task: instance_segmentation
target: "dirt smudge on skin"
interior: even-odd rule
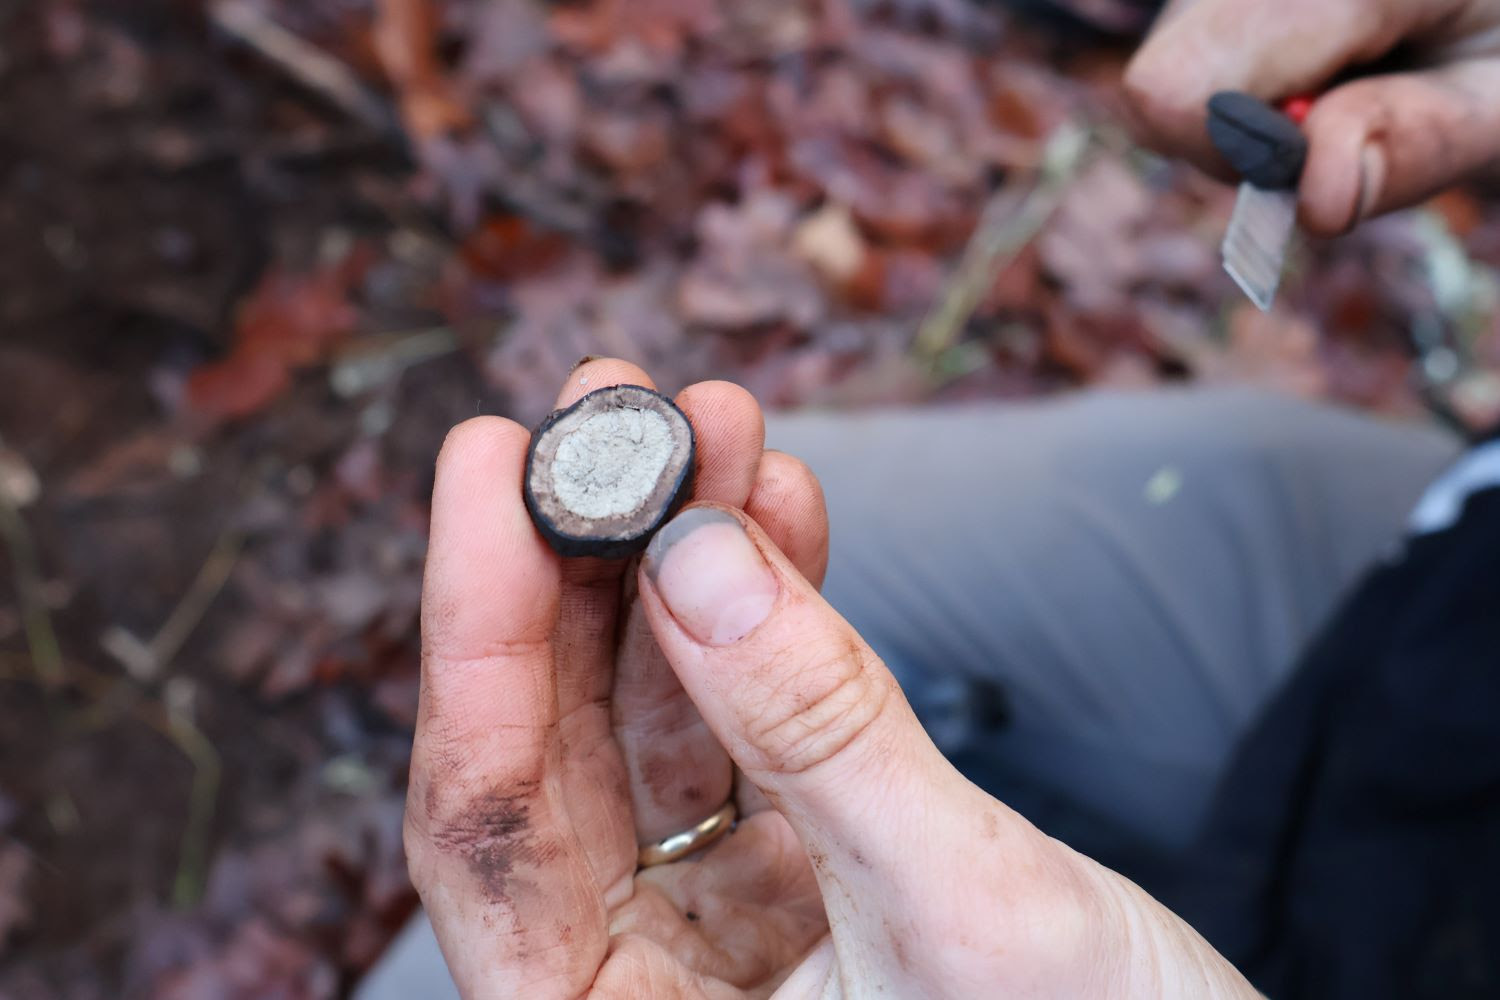
[[[669,756],[651,756],[642,762],[640,774],[641,781],[650,794],[652,802],[660,806],[667,805],[680,769],[680,763]]]
[[[435,825],[432,841],[439,850],[462,857],[485,900],[510,907],[516,883],[515,872],[517,866],[543,865],[557,858],[563,847],[553,839],[542,840],[535,835],[532,808],[535,796],[532,790],[516,791],[515,786],[507,786],[504,790],[491,792],[474,798],[451,820]]]
[[[909,956],[905,944],[896,930],[889,921],[885,921],[884,926],[890,950],[898,965],[904,970],[910,970],[911,966]]]

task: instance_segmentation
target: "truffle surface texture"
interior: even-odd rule
[[[553,548],[565,556],[623,557],[643,549],[654,532],[681,506],[690,490],[694,459],[694,435],[689,421],[672,402],[654,391],[637,386],[614,386],[589,393],[572,406],[551,415],[533,435],[526,476],[525,499],[534,521]]]

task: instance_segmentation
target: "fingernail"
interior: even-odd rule
[[[1361,178],[1359,201],[1355,223],[1363,222],[1372,214],[1382,191],[1386,174],[1386,160],[1383,151],[1378,145],[1368,144],[1363,147],[1360,158]]]
[[[779,591],[777,580],[737,519],[714,508],[691,508],[678,515],[655,535],[645,554],[645,571],[670,612],[686,632],[703,644],[717,646],[730,645],[744,638],[769,616]]]

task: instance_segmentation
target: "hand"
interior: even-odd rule
[[[511,421],[479,417],[452,431],[439,459],[425,595],[423,681],[407,808],[406,843],[410,868],[460,991],[468,998],[695,998],[868,996],[954,998],[1021,995],[1078,998],[1255,996],[1249,986],[1195,934],[1134,886],[1045,836],[957,774],[926,737],[885,666],[816,592],[826,553],[827,522],[817,482],[800,462],[762,448],[761,413],[746,393],[725,383],[693,385],[677,399],[698,433],[700,464],[694,504],[661,531],[638,566],[556,558],[530,524],[520,494],[528,433]],[[739,826],[695,857],[636,870],[637,846],[690,827],[734,795],[739,773]],[[588,389],[623,381],[649,385],[644,373],[620,362],[595,361],[571,376],[561,406]]]
[[[1295,4],[1286,0],[1173,0],[1128,68],[1125,83],[1143,139],[1164,152],[1188,158],[1221,175],[1226,168],[1207,140],[1205,102],[1217,90],[1243,90],[1272,102],[1300,94],[1318,95],[1304,126],[1311,147],[1300,187],[1301,222],[1314,234],[1335,235],[1376,214],[1411,205],[1459,180],[1496,171],[1500,148],[1500,0],[1314,0]],[[1399,46],[1417,69],[1362,76],[1334,85],[1336,77],[1389,54]]]

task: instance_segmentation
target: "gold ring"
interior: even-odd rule
[[[734,801],[730,800],[714,814],[687,830],[640,847],[638,855],[638,867],[645,868],[674,861],[710,845],[731,829],[737,817],[737,811]]]

